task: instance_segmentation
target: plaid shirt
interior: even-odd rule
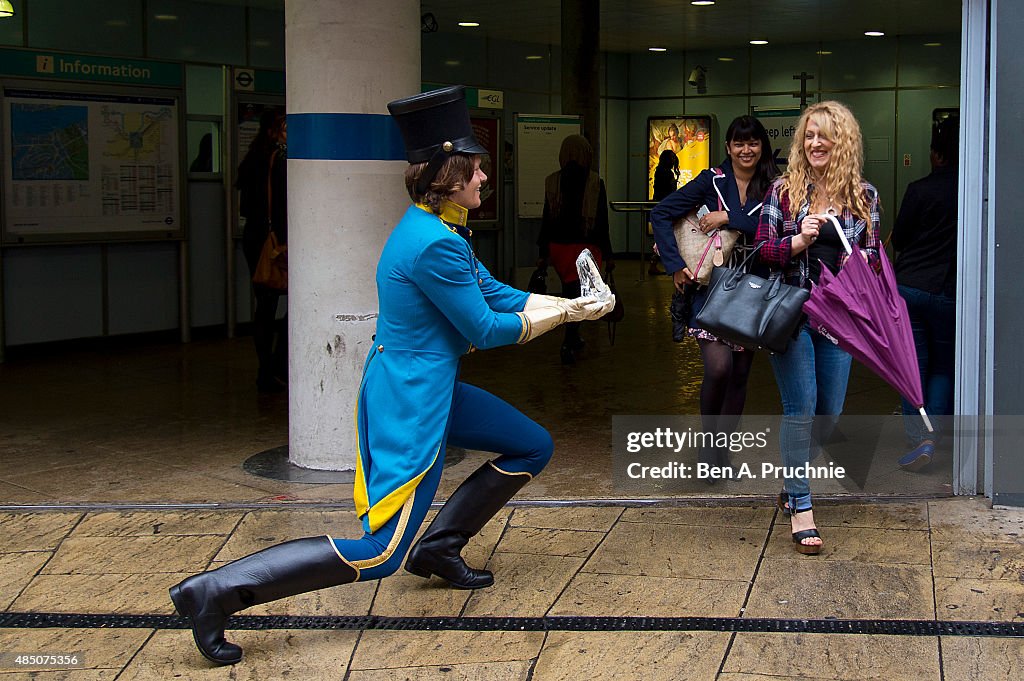
[[[809,265],[807,249],[793,257],[791,250],[792,239],[800,233],[800,223],[809,212],[809,203],[806,199],[794,216],[788,195],[782,196],[784,178],[777,178],[765,198],[755,239],[755,245],[765,241],[759,252],[759,260],[775,270],[782,269],[786,283],[808,288]],[[870,183],[862,182],[862,186],[867,195],[870,213],[870,224],[862,218],[855,217],[847,207],[837,217],[850,244],[856,244],[867,254],[869,263],[876,268],[880,265],[878,256],[880,223],[880,205],[877,191]],[[826,264],[841,269],[849,256],[841,250],[836,262]],[[813,183],[808,188],[808,198],[813,190]]]

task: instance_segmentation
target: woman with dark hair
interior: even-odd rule
[[[236,187],[240,192],[240,214],[245,220],[242,241],[243,251],[251,278],[255,272],[269,229],[273,228],[279,244],[287,245],[287,128],[285,115],[267,109],[261,116],[259,133],[252,141],[238,169]],[[279,301],[284,292],[254,283],[253,337],[258,361],[257,387],[260,392],[278,392],[284,390],[287,358],[285,325],[276,320]]]
[[[466,222],[469,210],[480,206],[480,187],[487,179],[479,164],[486,151],[473,136],[463,87],[455,86],[391,102],[388,106],[402,133],[409,163],[404,180],[413,203],[390,235],[380,257],[376,275],[379,312],[375,341],[365,362],[356,410],[357,448],[354,501],[365,532],[361,538],[308,537],[273,546],[209,572],[190,577],[169,590],[178,613],[190,620],[196,644],[203,656],[220,665],[240,662],[243,650],[223,638],[227,616],[250,606],[330,586],[377,579],[393,574],[404,561],[407,571],[422,577],[439,576],[455,588],[474,589],[492,585],[492,573],[470,568],[461,557],[461,549],[512,496],[544,468],[554,449],[546,430],[500,398],[457,379],[460,357],[473,350],[525,342],[562,324],[600,317],[614,307],[614,298],[604,303],[592,298],[567,299],[529,294],[497,282],[474,255]],[[439,482],[447,444],[501,455],[478,468],[452,494],[414,547],[409,548],[432,502]]]
[[[673,223],[701,206],[706,206],[710,211],[700,219],[700,229],[706,233],[721,229],[733,229],[742,233],[736,247],[751,243],[757,228],[763,196],[778,173],[772,154],[771,142],[763,125],[753,116],[741,116],[732,121],[726,132],[726,158],[718,167],[703,171],[694,179],[662,200],[651,213],[654,235],[666,272],[671,274],[676,289],[673,305],[679,307],[689,336],[695,338],[700,348],[704,369],[700,399],[703,431],[731,433],[744,408],[747,382],[753,359],[753,352],[718,338],[698,325],[695,318],[707,298],[707,287],[697,284],[693,270],[698,264],[685,262],[679,252],[673,230]],[[721,467],[731,466],[726,449],[705,447],[698,454],[698,462]]]
[[[652,200],[660,201],[678,189],[679,163],[677,154],[670,150],[666,150],[661,153],[658,164],[655,169]]]
[[[591,250],[599,267],[606,262],[608,269],[614,269],[613,256],[609,236],[607,200],[605,186],[598,173],[592,170],[593,151],[589,142],[581,135],[570,135],[562,141],[559,157],[560,170],[545,178],[545,200],[541,230],[537,242],[540,252],[539,267],[546,268],[550,260],[562,283],[562,295],[568,299],[580,296],[580,285],[575,261],[584,248]],[[562,364],[573,364],[585,342],[579,337],[579,323],[568,323],[560,353]]]

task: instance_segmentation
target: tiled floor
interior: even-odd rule
[[[981,500],[967,498],[897,503],[822,504],[817,517],[827,545],[821,557],[807,558],[793,552],[785,519],[760,504],[684,508],[514,507],[501,511],[466,551],[469,562],[491,568],[498,578],[494,587],[476,592],[457,591],[404,573],[382,581],[342,586],[255,607],[246,614],[425,616],[611,616],[888,619],[1024,621],[1024,512],[992,511]],[[39,678],[298,678],[367,678],[585,679],[1017,679],[1024,657],[1024,639],[920,636],[698,632],[328,631],[279,629],[230,633],[246,650],[245,660],[233,670],[215,670],[195,652],[188,631],[141,629],[0,629],[0,652],[84,653],[84,669]],[[184,576],[289,538],[321,533],[348,534],[357,528],[349,513],[342,511],[272,509],[57,512],[9,512],[0,515],[5,544],[0,555],[0,603],[10,612],[172,614],[165,590]],[[29,677],[10,668],[0,670],[0,679]]]
[[[428,616],[634,616],[1024,621],[1024,511],[991,511],[982,498],[949,498],[949,453],[922,475],[903,473],[893,464],[902,442],[879,439],[869,452],[858,447],[856,426],[828,451],[834,459],[862,463],[853,482],[820,484],[816,516],[826,544],[821,557],[798,556],[771,499],[775,483],[692,484],[634,490],[613,483],[612,415],[696,414],[701,365],[693,343],[671,344],[663,309],[670,293],[664,278],[631,285],[623,275],[619,282],[629,310],[612,348],[601,324],[588,327],[586,357],[575,367],[560,366],[556,334],[529,345],[475,354],[466,360],[463,376],[505,397],[551,430],[557,449],[551,466],[477,536],[464,553],[471,564],[493,568],[499,581],[491,588],[470,594],[402,573],[386,580],[334,588],[252,608],[249,614]],[[287,442],[287,398],[255,394],[250,339],[116,350],[10,354],[0,369],[0,506],[0,609],[6,612],[172,614],[166,588],[183,578],[283,540],[316,534],[357,535],[349,484],[294,484],[252,476],[241,467],[248,456]],[[1007,638],[721,632],[323,631],[301,629],[230,632],[247,652],[237,667],[214,669],[196,653],[188,631],[161,629],[0,629],[0,653],[85,653],[81,669],[32,671],[0,662],[0,681],[11,679],[468,679],[713,679],[724,681],[799,679],[1018,679],[1024,664],[1024,640]],[[898,404],[893,392],[865,371],[855,368],[846,412],[880,419]],[[747,413],[776,414],[779,402],[768,363],[757,357]],[[442,497],[486,457],[473,451],[445,472]]]

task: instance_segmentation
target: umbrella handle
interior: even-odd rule
[[[933,433],[935,432],[933,427],[927,414],[923,406],[919,408],[919,412],[929,433]]]
[[[850,243],[837,218],[833,215],[827,214],[826,217],[835,227],[845,250],[848,255],[852,255],[852,248]]]

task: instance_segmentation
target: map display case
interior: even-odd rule
[[[155,238],[180,238],[183,234],[181,180],[179,100],[174,96],[144,96],[91,91],[85,86],[71,90],[3,88],[3,177],[4,243]]]

